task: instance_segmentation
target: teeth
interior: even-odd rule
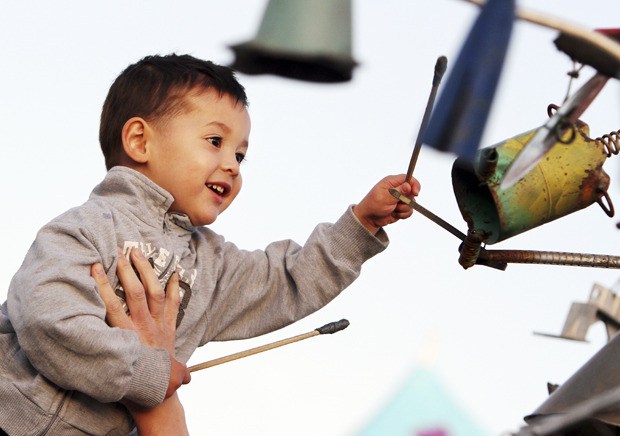
[[[218,185],[208,184],[207,183],[207,187],[219,193],[219,194],[223,194],[224,192],[224,188]]]

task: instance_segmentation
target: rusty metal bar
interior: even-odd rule
[[[540,264],[556,265],[577,266],[620,269],[620,256],[579,253],[540,251],[520,250],[488,250],[481,248],[478,258],[488,262],[511,263]]]

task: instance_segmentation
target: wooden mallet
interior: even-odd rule
[[[192,372],[204,369],[256,354],[286,345],[306,339],[315,336],[325,334],[332,334],[342,330],[349,326],[349,321],[345,319],[338,321],[329,323],[310,332],[272,343],[257,347],[209,361],[191,366],[187,369]]]

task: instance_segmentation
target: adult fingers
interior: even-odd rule
[[[154,270],[149,262],[139,249],[132,249],[130,255],[133,263],[139,273],[143,294],[145,290],[147,305],[150,313],[154,320],[159,323],[164,319],[165,297],[164,291]]]
[[[126,313],[120,300],[116,295],[109,282],[106,274],[101,264],[100,263],[96,263],[91,266],[91,275],[96,283],[98,291],[106,307],[106,318],[110,326],[118,327],[126,329],[132,329],[133,326],[131,320]]]
[[[180,295],[179,278],[178,273],[174,272],[170,278],[166,286],[165,301],[164,320],[167,331],[171,332],[174,338],[176,327],[176,322],[180,305]]]
[[[145,289],[129,261],[123,254],[119,248],[117,259],[117,275],[122,285],[125,292],[125,297],[126,303],[129,309],[131,319],[134,325],[141,336],[148,335],[153,322],[149,311]]]

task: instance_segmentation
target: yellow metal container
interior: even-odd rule
[[[613,216],[613,207],[608,197],[609,177],[602,168],[608,155],[602,143],[589,139],[589,126],[579,120],[573,131],[568,131],[562,141],[558,141],[538,165],[516,184],[505,190],[500,189],[499,185],[506,170],[515,157],[535,133],[536,129],[521,134],[490,147],[479,150],[474,162],[457,159],[452,168],[453,189],[461,212],[470,229],[482,234],[484,243],[492,244],[587,207],[597,202],[609,216]]]

